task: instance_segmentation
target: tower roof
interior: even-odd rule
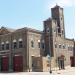
[[[52,8],[63,8],[61,7],[57,4]]]

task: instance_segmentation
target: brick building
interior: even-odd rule
[[[51,68],[58,67],[60,68],[58,69],[64,69],[66,65],[67,66],[74,66],[74,57],[75,53],[74,49],[75,45],[74,39],[69,39],[65,37],[64,19],[63,7],[62,9],[61,7],[56,5],[55,7],[51,9],[52,13],[52,18],[48,18],[48,19],[44,21],[44,30],[42,31],[37,30],[25,27],[26,28],[16,29],[18,30],[12,29],[10,29],[5,27],[1,27],[0,32],[0,72],[14,72],[31,71],[48,71],[50,70],[50,66]],[[47,57],[49,54],[50,58]],[[51,66],[50,64],[50,59],[51,61]]]
[[[45,47],[45,55],[47,56],[49,54],[51,58],[52,67],[58,66],[60,70],[61,69],[64,69],[66,65],[67,67],[69,65],[70,66],[74,66],[74,39],[69,39],[65,37],[65,33],[64,22],[64,17],[63,8],[61,8],[61,7],[57,5],[53,8],[51,8],[52,16],[52,18],[48,18],[45,22],[44,20],[44,33]]]

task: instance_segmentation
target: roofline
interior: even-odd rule
[[[21,30],[23,30],[36,33],[41,34],[44,32],[39,30],[38,30],[26,27],[18,29],[17,29],[14,31],[6,34],[0,35],[1,36],[6,35],[10,35],[14,33],[19,32]]]
[[[50,9],[60,8],[62,9],[64,8],[56,4],[55,6]]]
[[[27,31],[38,33],[40,33],[41,35],[42,31],[36,29],[28,28],[30,27],[25,27],[23,28],[17,29],[15,32],[23,29]]]
[[[74,41],[74,39],[65,38],[65,39],[70,41]]]

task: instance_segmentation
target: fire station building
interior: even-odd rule
[[[60,69],[65,69],[66,66],[75,66],[75,53],[74,48],[75,50],[75,44],[74,39],[70,39],[66,38],[65,34],[64,21],[64,17],[63,8],[59,7],[61,6],[56,5],[55,7],[51,8],[52,15],[50,19],[49,17],[48,19],[44,21],[44,27],[43,31],[41,31],[34,29],[25,27],[20,29],[12,29],[5,27],[1,27],[0,30],[0,72],[13,72],[34,71],[40,72],[41,71],[49,71],[51,66],[51,69],[57,67]]]

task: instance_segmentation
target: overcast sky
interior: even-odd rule
[[[75,0],[0,0],[0,27],[3,26],[11,28],[18,28],[27,27],[34,28],[39,30],[43,30],[43,21],[50,17],[51,17],[51,7],[53,7],[57,4],[64,8],[64,12],[65,24],[66,37],[71,38],[75,38]]]

